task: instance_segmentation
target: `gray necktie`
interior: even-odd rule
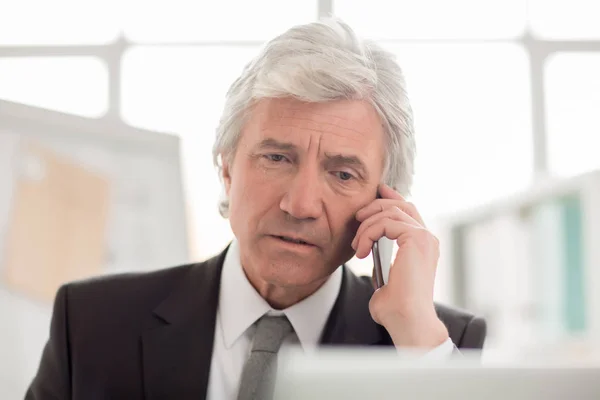
[[[269,399],[272,397],[277,366],[277,353],[284,339],[293,329],[287,317],[272,317],[264,316],[258,321],[253,346],[250,355],[244,366],[243,370],[237,400],[258,400]]]

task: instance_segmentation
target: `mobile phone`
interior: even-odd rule
[[[388,282],[393,250],[393,241],[384,236],[377,241],[373,243],[372,249],[375,277],[375,281],[377,288],[380,288]],[[377,198],[381,198],[378,192]]]

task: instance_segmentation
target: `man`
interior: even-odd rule
[[[323,345],[384,345],[418,349],[444,358],[457,348],[482,348],[485,335],[485,322],[467,313],[433,303],[433,288],[439,252],[438,240],[427,230],[416,207],[404,199],[411,185],[415,150],[412,116],[402,74],[392,55],[370,42],[360,41],[348,26],[336,20],[295,27],[268,43],[230,88],[212,152],[227,194],[219,209],[229,219],[235,239],[221,254],[207,261],[154,272],[107,277],[64,285],[57,294],[49,340],[38,372],[26,395],[26,399],[239,399],[268,397],[278,348],[296,343],[307,349]],[[355,276],[344,265],[352,256],[367,257],[374,242],[384,236],[397,242],[399,248],[387,284],[375,292],[369,278]]]

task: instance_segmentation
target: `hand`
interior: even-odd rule
[[[439,255],[439,243],[437,238],[427,230],[421,217],[414,205],[408,202],[398,193],[387,185],[380,185],[379,192],[382,198],[374,201],[357,212],[356,219],[361,223],[352,244],[358,258],[365,258],[370,254],[373,243],[384,236],[397,242],[398,252],[390,270],[388,283],[374,293],[370,301],[369,308],[374,321],[385,327],[397,347],[410,347],[433,348],[443,343],[448,337],[448,331],[436,314],[433,301],[433,293],[435,277]]]

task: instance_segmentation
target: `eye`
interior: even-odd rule
[[[344,181],[348,181],[354,178],[355,177],[351,174],[347,172],[343,171],[338,171],[334,173],[340,180]]]
[[[285,160],[286,159],[285,156],[284,156],[280,154],[268,154],[264,155],[264,157],[273,162],[278,163]]]

